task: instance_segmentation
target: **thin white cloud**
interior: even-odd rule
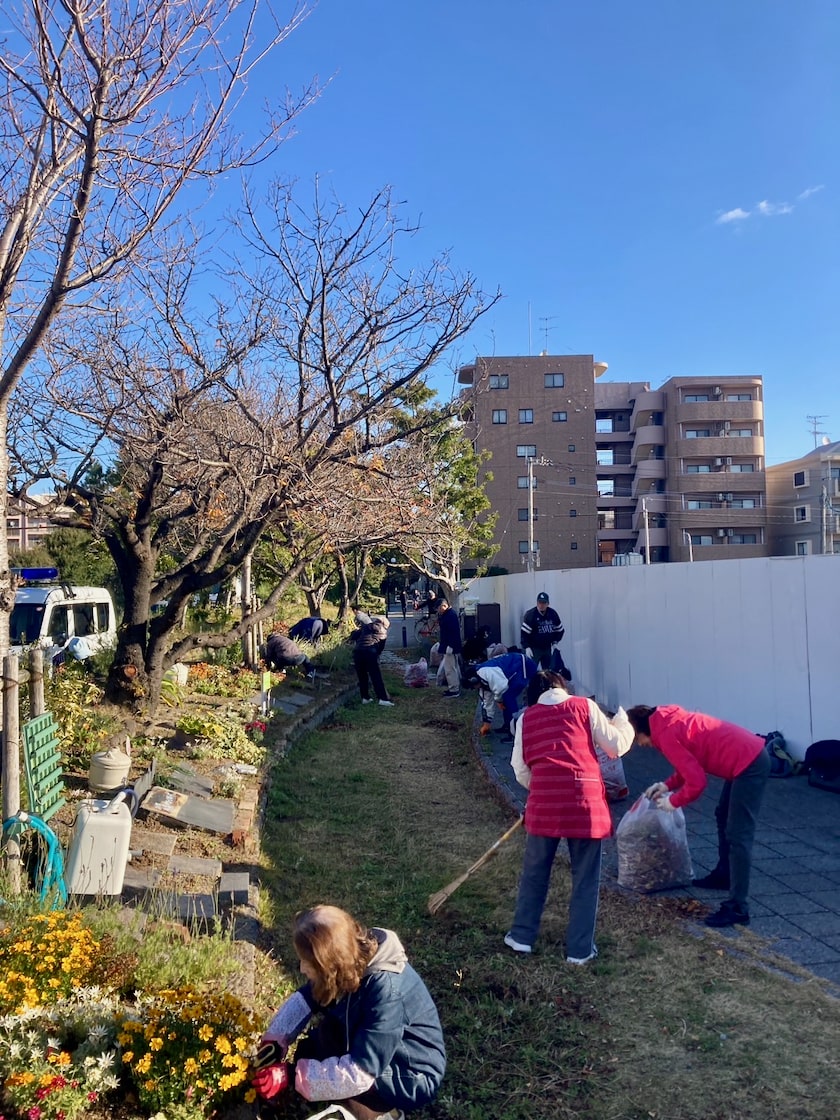
[[[824,184],[820,184],[814,187],[810,187],[802,191],[797,197],[798,201],[803,201],[824,189]]]
[[[794,207],[787,203],[774,203],[767,200],[762,200],[757,205],[756,212],[762,216],[769,217],[792,213]]]
[[[750,212],[739,207],[720,214],[716,219],[716,224],[726,224],[744,221],[750,217]]]

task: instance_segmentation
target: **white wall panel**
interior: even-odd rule
[[[836,700],[840,658],[840,559],[827,555],[545,571],[477,580],[469,592],[481,601],[500,603],[504,643],[518,644],[522,614],[535,604],[537,592],[545,590],[567,629],[562,649],[580,694],[595,695],[604,706],[675,703],[727,719],[759,732],[781,729],[798,757],[818,738],[840,738],[840,703]]]

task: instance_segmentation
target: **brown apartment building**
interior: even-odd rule
[[[645,382],[607,382],[600,380],[608,367],[587,355],[481,358],[458,372],[476,449],[490,451],[488,496],[498,516],[496,564],[513,572],[530,563],[546,568],[584,567],[622,562],[624,556],[650,556],[651,562],[761,556],[768,555],[764,461],[763,387],[761,377],[671,378],[655,391]]]

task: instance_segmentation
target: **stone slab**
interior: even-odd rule
[[[293,705],[295,708],[301,708],[311,704],[314,698],[312,694],[300,692],[285,692],[281,695],[273,698],[275,706],[281,702]]]
[[[153,869],[140,871],[133,868],[129,864],[126,869],[123,882],[123,890],[146,891],[155,889],[160,881],[162,871]]]
[[[190,767],[182,765],[173,770],[170,777],[173,786],[179,791],[206,798],[211,798],[214,790],[214,783],[206,778],[198,774]]]
[[[219,905],[244,905],[248,903],[249,898],[250,878],[248,872],[223,872],[218,889]]]
[[[141,805],[143,811],[182,827],[194,827],[223,835],[229,835],[233,830],[235,810],[235,801],[228,799],[205,799],[162,787],[153,787]]]
[[[209,858],[172,855],[167,866],[167,870],[180,874],[208,877],[218,879],[222,876],[222,865],[221,860]]]
[[[130,850],[135,851],[140,851],[158,854],[170,857],[174,851],[176,843],[176,837],[171,833],[158,832],[143,828],[135,821],[132,826],[130,841]]]

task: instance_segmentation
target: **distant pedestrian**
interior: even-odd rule
[[[706,925],[717,928],[749,923],[748,898],[752,850],[757,819],[771,765],[763,738],[737,725],[673,705],[654,707],[640,705],[629,709],[627,714],[639,745],[656,747],[676,770],[666,781],[655,783],[644,792],[661,810],[670,811],[694,802],[707,786],[707,773],[725,780],[715,813],[718,837],[718,860],[715,868],[705,877],[694,880],[693,885],[702,889],[727,890],[730,896],[706,920]]]
[[[462,648],[460,622],[457,612],[452,609],[445,597],[437,601],[437,610],[440,632],[439,647],[443,657],[442,662],[447,684],[447,688],[443,695],[448,698],[461,696],[461,682],[460,659]]]
[[[541,592],[537,596],[536,605],[525,613],[521,627],[520,643],[528,655],[536,661],[541,669],[547,670],[552,669],[551,661],[554,648],[559,645],[565,632],[564,627],[557,612],[549,604],[550,600],[547,593]],[[566,679],[572,679],[570,674]]]
[[[371,685],[380,706],[390,707],[394,705],[390,699],[382,676],[379,659],[386,642],[389,625],[388,620],[381,615],[373,616],[358,609],[355,616],[357,627],[350,634],[348,640],[353,643],[353,661],[359,684],[360,693],[363,704],[372,703],[374,698],[370,695]]]
[[[400,593],[399,599],[402,611],[403,620],[407,615],[407,597],[406,592],[403,588]]]
[[[309,616],[301,619],[290,628],[288,636],[294,640],[305,640],[315,644],[328,633],[330,626],[329,622],[317,616]]]
[[[612,759],[628,751],[632,743],[633,731],[621,709],[610,722],[593,700],[567,694],[560,674],[539,671],[528,684],[528,706],[517,723],[511,764],[518,782],[528,790],[524,822],[527,837],[514,920],[503,942],[516,953],[531,954],[538,933],[559,840],[564,837],[568,846],[572,880],[565,945],[567,964],[584,965],[599,955],[594,940],[598,903],[603,839],[612,835],[613,825],[595,748],[596,744]]]
[[[300,667],[308,674],[315,674],[315,665],[310,662],[306,655],[292,639],[276,631],[270,635],[266,643],[264,659],[269,669],[274,669],[280,671],[290,667]]]

